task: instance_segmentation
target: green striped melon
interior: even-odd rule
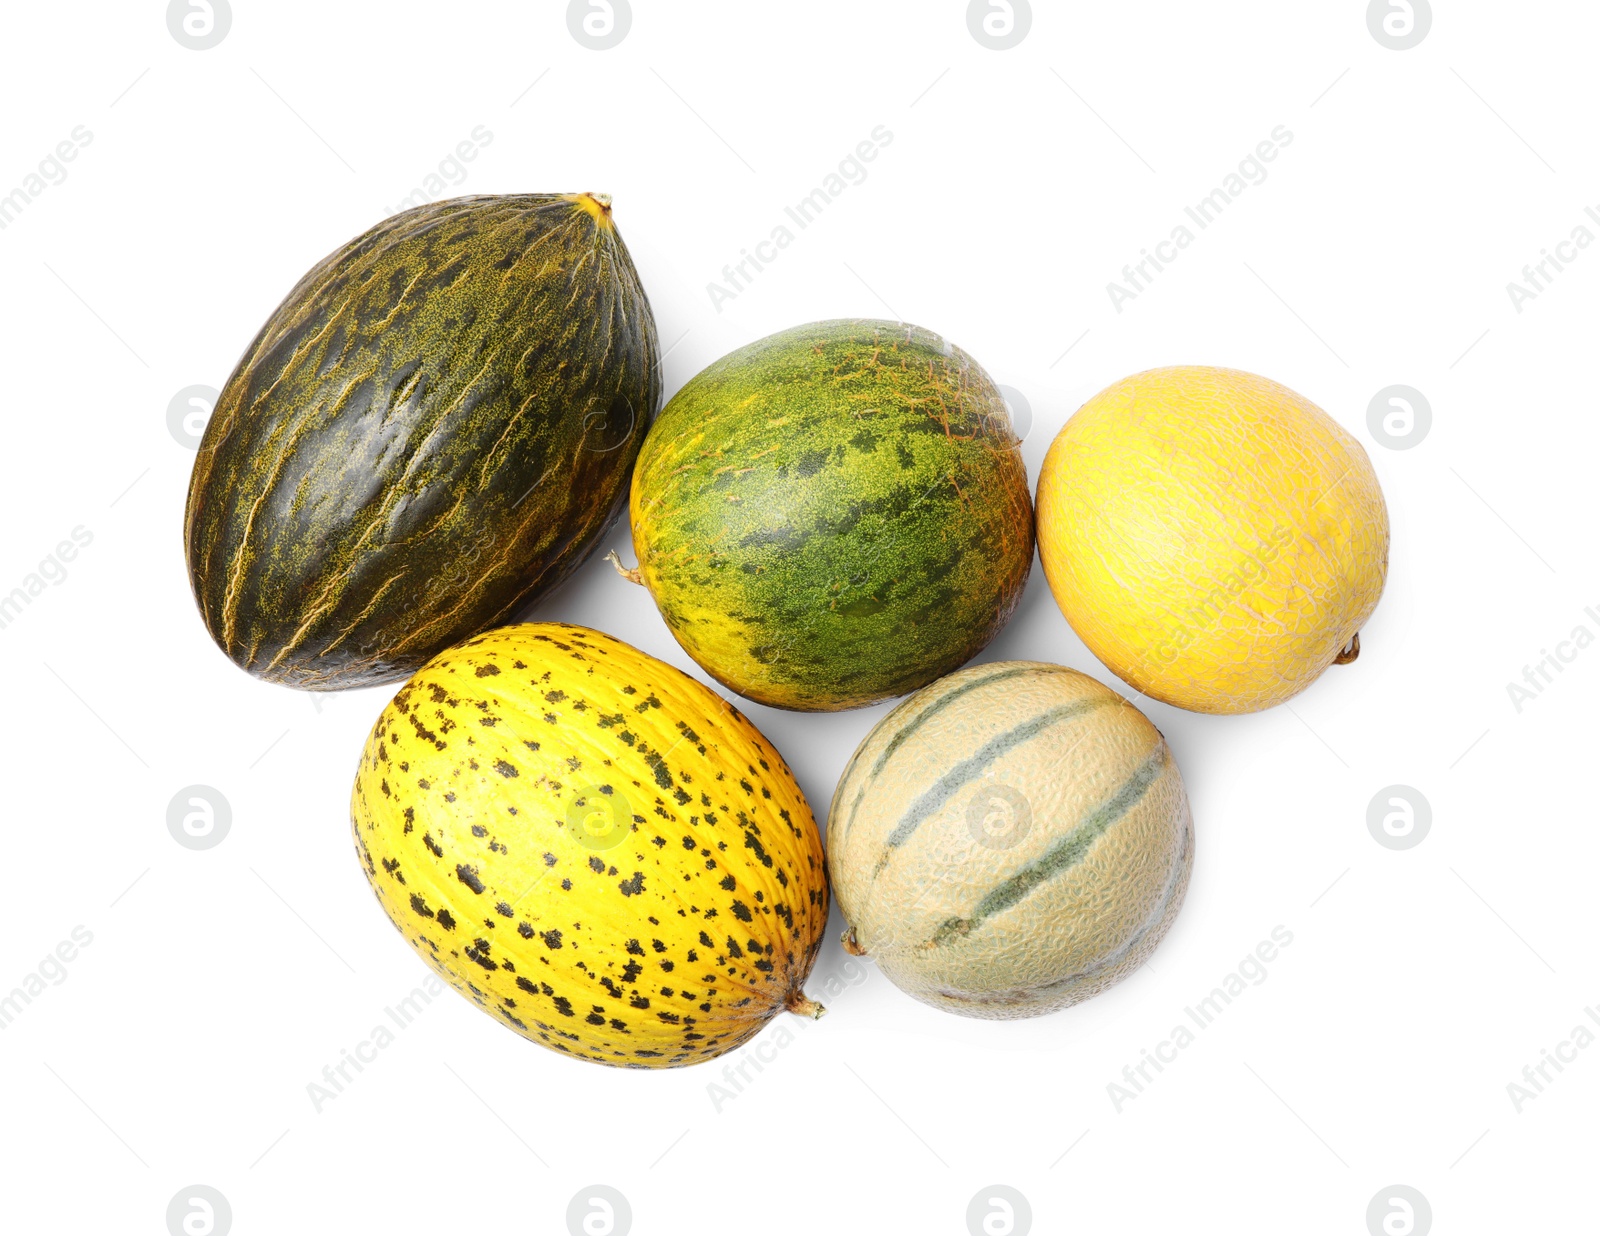
[[[1044,662],[1010,661],[970,666],[919,691],[886,716],[857,748],[834,795],[827,834],[829,875],[846,923],[846,949],[871,956],[896,986],[926,1003],[968,1016],[1006,1020],[1042,1014],[1079,1002],[1115,984],[1142,964],[1172,924],[1187,888],[1193,857],[1193,824],[1181,775],[1162,736],[1137,708],[1110,689],[1074,670]]]
[[[657,336],[645,291],[612,219],[609,196],[585,194],[478,195],[429,203],[388,218],[314,265],[267,320],[222,389],[195,459],[185,513],[184,537],[191,587],[209,634],[230,659],[254,676],[308,690],[335,690],[404,680],[441,649],[509,619],[569,577],[605,536],[624,504],[630,468],[662,393]]]
[[[1033,559],[1033,516],[1025,469],[1004,401],[983,368],[959,347],[920,327],[883,321],[839,319],[796,327],[740,348],[697,374],[669,401],[641,449],[629,501],[638,572],[678,642],[707,672],[734,691],[770,706],[802,710],[849,709],[912,691],[972,659],[1004,626],[1018,603]]]

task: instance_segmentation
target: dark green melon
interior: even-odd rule
[[[660,400],[657,336],[649,304],[603,195],[469,196],[426,205],[391,217],[325,258],[300,281],[260,330],[220,394],[194,464],[185,517],[185,544],[192,588],[209,632],[234,663],[259,677],[308,689],[333,689],[402,680],[441,649],[508,618],[564,580],[594,548],[621,509],[630,469]]]
[[[739,349],[700,372],[671,399],[645,441],[633,480],[630,507],[639,574],[677,640],[698,663],[727,687],[763,704],[801,710],[841,710],[914,691],[971,659],[1004,627],[1021,597],[1034,547],[1032,508],[1025,468],[1003,399],[984,370],[965,352],[922,328],[882,321],[841,319],[793,328]]]

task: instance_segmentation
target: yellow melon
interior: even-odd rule
[[[1070,624],[1091,651],[1124,681],[1155,699],[1205,713],[1243,713],[1274,706],[1305,690],[1332,662],[1352,660],[1359,647],[1357,635],[1378,602],[1385,579],[1389,540],[1387,511],[1376,475],[1362,446],[1319,408],[1290,389],[1263,377],[1228,369],[1190,366],[1150,370],[1119,381],[1090,400],[1068,421],[1046,455],[1037,489],[1038,543],[1050,588]]]
[[[575,1057],[628,1068],[672,1067],[705,1061],[750,1040],[780,1009],[817,1017],[823,1010],[801,990],[817,954],[829,911],[820,838],[805,798],[781,756],[737,709],[689,676],[603,633],[564,622],[495,628],[436,655],[393,697],[368,737],[352,792],[351,824],[364,871],[386,914],[426,964],[463,995],[533,1042]]]
[[[829,876],[847,926],[845,948],[871,957],[896,986],[930,1005],[968,1016],[1009,1020],[1048,1012],[1091,997],[1136,970],[1168,930],[1183,900],[1193,860],[1193,827],[1182,779],[1162,736],[1136,707],[1106,686],[1061,665],[1019,661],[972,665],[913,694],[878,724],[853,755],[833,798],[827,840]]]

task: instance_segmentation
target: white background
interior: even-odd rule
[[[630,33],[614,50],[587,50],[568,33],[564,3],[234,2],[230,33],[212,50],[186,50],[148,1],[8,8],[0,192],[10,191],[79,124],[93,140],[0,234],[6,413],[0,593],[20,585],[77,525],[94,539],[1,635],[7,804],[0,994],[82,925],[94,940],[0,1036],[5,1227],[19,1232],[162,1233],[173,1194],[201,1182],[229,1199],[235,1232],[566,1232],[568,1199],[595,1182],[625,1194],[636,1232],[966,1232],[968,1201],[994,1183],[1022,1191],[1037,1231],[1366,1233],[1368,1201],[1397,1182],[1427,1197],[1437,1232],[1588,1231],[1600,1050],[1584,1050],[1518,1113],[1506,1088],[1597,1006],[1593,693],[1600,649],[1587,649],[1519,713],[1506,687],[1600,606],[1593,556],[1595,249],[1517,312],[1505,288],[1600,203],[1593,62],[1600,12],[1583,3],[1442,5],[1420,46],[1394,52],[1369,34],[1364,1],[1035,5],[1030,33],[1007,52],[978,44],[960,3],[636,4]],[[389,688],[314,698],[248,679],[210,645],[187,590],[179,522],[193,453],[167,430],[167,402],[188,384],[220,386],[261,321],[309,264],[383,216],[480,124],[493,138],[448,193],[606,190],[655,306],[670,393],[716,356],[774,330],[826,316],[904,317],[951,337],[1030,404],[1029,472],[1082,399],[1131,371],[1189,361],[1261,371],[1318,402],[1367,444],[1388,498],[1394,537],[1388,586],[1356,662],[1269,713],[1224,719],[1143,704],[1176,751],[1194,806],[1199,850],[1187,905],[1148,968],[1088,1005],[1020,1024],[968,1021],[922,1007],[839,951],[837,915],[811,985],[844,988],[719,1110],[720,1065],[654,1073],[605,1070],[541,1050],[448,994],[318,1114],[305,1089],[424,976],[366,887],[347,834],[354,759]],[[1119,314],[1105,288],[1281,124],[1294,140],[1216,223]],[[1106,1089],[1280,923],[1294,936],[1267,973],[1119,1113]],[[894,140],[817,222],[720,312],[705,289],[880,124]],[[534,614],[597,625],[697,675],[650,605],[597,558]],[[820,818],[848,753],[887,707],[812,717],[741,704],[792,763]],[[983,657],[1054,659],[1115,683],[1067,629],[1036,568],[1019,616]],[[1434,409],[1427,439],[1403,453],[1373,440],[1367,403],[1392,382],[1417,387]],[[227,797],[233,827],[214,850],[185,850],[166,830],[168,801],[196,782]],[[1368,833],[1368,801],[1396,782],[1426,796],[1434,822],[1422,844],[1397,853]]]

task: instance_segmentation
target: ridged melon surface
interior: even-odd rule
[[[829,911],[823,854],[811,810],[783,759],[745,717],[719,696],[674,668],[600,632],[563,623],[501,627],[449,649],[423,667],[384,710],[364,749],[352,796],[352,828],[365,872],[385,912],[425,962],[464,995],[526,1038],[579,1058],[627,1067],[669,1067],[710,1059],[750,1039],[779,1010],[821,1015],[800,989],[815,959]]]
[[[1389,541],[1388,515],[1376,475],[1362,445],[1312,402],[1270,379],[1234,370],[1190,366],[1151,370],[1120,381],[1094,397],[1069,420],[1048,451],[1038,483],[1038,530],[1041,561],[1058,604],[1080,638],[1112,671],[1142,693],[1180,707],[1208,713],[1242,713],[1274,706],[1304,690],[1348,648],[1373,611],[1384,587]]]
[[[394,215],[329,255],[305,275],[263,326],[220,393],[194,463],[185,515],[185,545],[193,594],[213,640],[240,667],[264,679],[306,689],[329,690],[401,680],[446,646],[509,617],[556,586],[585,559],[621,511],[631,467],[661,397],[656,335],[649,303],[602,194],[527,194],[449,199]]]
[[[1193,857],[1193,827],[1182,779],[1164,738],[1133,705],[1092,678],[1058,665],[1014,660],[967,667],[918,692],[881,720],[855,752],[836,791],[829,816],[828,863],[835,896],[848,926],[846,947],[869,955],[897,986],[928,1004],[967,1016],[1000,1019],[1041,1014],[1079,1002],[1125,978],[1152,952],[1175,918],[1187,888]]]

